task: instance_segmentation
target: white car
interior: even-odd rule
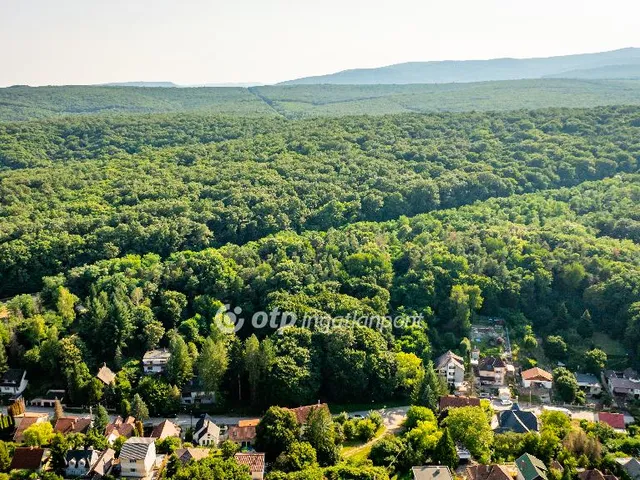
[[[502,406],[511,406],[513,405],[513,401],[509,399],[502,399],[500,402]]]

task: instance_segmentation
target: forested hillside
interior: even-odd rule
[[[532,324],[538,335],[561,335],[569,348],[562,360],[575,367],[586,349],[592,348],[592,334],[603,331],[624,342],[635,354],[640,338],[640,248],[635,241],[640,233],[638,175],[627,174],[611,179],[586,183],[577,187],[480,202],[473,205],[380,223],[359,223],[325,232],[281,232],[247,244],[171,254],[165,260],[154,254],[132,255],[75,268],[47,280],[37,303],[29,295],[15,297],[8,305],[10,314],[1,337],[9,339],[9,362],[26,368],[41,387],[67,387],[75,404],[89,403],[95,394],[89,373],[106,359],[115,368],[128,365],[121,373],[115,398],[127,398],[139,391],[153,413],[171,411],[172,385],[183,386],[195,364],[183,363],[164,380],[146,378],[139,383],[134,364],[146,349],[170,343],[173,352],[190,351],[200,375],[207,375],[229,404],[240,401],[239,385],[254,406],[312,404],[318,397],[335,402],[358,401],[364,395],[373,400],[409,399],[423,362],[426,366],[433,353],[456,347],[468,332],[471,318],[479,313],[506,317],[515,340],[523,338]],[[284,311],[340,317],[354,311],[363,314],[424,315],[429,329],[411,327],[379,330],[363,327],[323,330],[287,329],[284,334],[250,337],[251,327],[223,341],[211,320],[223,302],[242,307],[245,315],[277,307]],[[71,308],[79,301],[83,310]],[[170,335],[175,328],[182,336]]]
[[[93,117],[83,120],[3,124],[0,183],[0,296],[40,289],[42,278],[82,264],[129,254],[157,253],[163,258],[182,250],[197,250],[229,243],[241,244],[283,231],[325,230],[363,220],[380,221],[468,204],[475,201],[573,185],[637,170],[640,151],[640,108],[628,107],[585,110],[556,110],[494,114],[470,113],[466,114],[410,115],[290,121],[279,119],[222,119],[187,116],[147,117],[119,120]]]
[[[597,79],[602,72],[571,74],[585,79],[555,79],[500,81],[473,83],[394,85],[291,85],[243,88],[237,87],[167,88],[76,86],[50,87],[14,87],[0,89],[0,121],[17,121],[64,116],[91,115],[112,116],[135,113],[214,113],[235,116],[282,116],[289,118],[316,116],[375,115],[418,112],[467,111],[475,110],[484,111],[530,109],[549,107],[592,107],[604,105],[640,105],[640,80]],[[620,78],[634,78],[627,70]]]

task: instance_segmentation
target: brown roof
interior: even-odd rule
[[[480,399],[476,397],[458,396],[450,395],[445,396],[441,396],[439,400],[439,409],[442,411],[449,408],[457,408],[469,406],[480,406]]]
[[[206,448],[197,448],[189,447],[187,448],[181,448],[176,450],[175,453],[176,455],[182,463],[186,463],[191,460],[198,461],[208,457],[211,450]]]
[[[13,458],[10,466],[10,470],[19,470],[23,469],[32,470],[38,470],[42,466],[45,450],[37,447],[16,447]]]
[[[100,368],[96,376],[97,378],[107,385],[109,385],[115,382],[116,376],[114,372],[106,366],[105,362]]]
[[[13,440],[18,443],[22,443],[24,440],[24,431],[31,426],[35,424],[46,420],[47,414],[38,414],[37,416],[33,415],[26,416],[20,419],[19,423],[16,430],[14,434]]]
[[[553,377],[552,374],[538,367],[533,368],[529,369],[522,372],[522,378],[527,380],[553,381]]]
[[[299,424],[303,424],[306,423],[308,417],[311,412],[317,408],[328,409],[328,405],[325,403],[320,404],[316,404],[307,406],[303,406],[295,408],[289,408],[286,410],[292,411],[296,417]]]
[[[237,426],[231,426],[228,431],[228,439],[237,442],[251,442],[255,440],[256,436],[256,426],[247,426],[243,427]]]
[[[236,453],[234,457],[239,465],[247,465],[252,473],[263,473],[265,465],[265,453]]]
[[[180,429],[177,425],[170,421],[166,419],[159,424],[155,426],[150,436],[154,438],[163,439],[169,437],[180,437]]]
[[[468,480],[512,480],[512,478],[508,471],[503,466],[496,464],[492,465],[476,465],[467,467],[466,474]]]
[[[135,418],[131,416],[127,417],[125,421],[119,415],[113,422],[106,427],[105,432],[105,436],[109,436],[113,433],[129,438],[133,436],[135,423]]]
[[[578,478],[581,480],[617,480],[617,477],[613,475],[604,475],[600,470],[596,469],[586,470],[578,474]]]
[[[108,474],[114,462],[115,452],[112,448],[108,448],[101,453],[98,459],[91,469],[89,473],[94,474],[101,477]]]
[[[74,417],[60,417],[56,422],[54,427],[54,431],[64,434],[77,433],[86,433],[90,426],[92,422],[92,418]]]
[[[239,420],[238,423],[238,427],[247,427],[251,426],[254,427],[258,425],[260,421],[259,417],[258,419],[253,419]]]

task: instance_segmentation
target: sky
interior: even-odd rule
[[[306,76],[330,73],[351,68],[374,67],[410,61],[482,59],[505,57],[523,58],[604,51],[627,47],[640,47],[640,2],[636,0],[317,0],[152,0],[0,0],[0,87],[18,84],[39,85],[88,84],[129,81],[170,81],[180,84],[243,82],[272,83]]]

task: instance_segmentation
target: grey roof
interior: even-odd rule
[[[514,403],[512,409],[503,411],[499,415],[499,428],[496,430],[500,433],[508,431],[519,433],[527,433],[531,431],[538,432],[538,420],[535,414],[532,412],[520,410],[518,405]]]
[[[78,462],[81,460],[86,460],[86,468],[89,469],[97,458],[98,452],[92,449],[83,449],[81,450],[70,450],[66,453],[65,458],[67,464],[72,460]]]
[[[148,437],[132,437],[125,441],[122,447],[119,458],[121,459],[134,460],[144,459],[146,456],[152,444],[154,444],[155,439]]]
[[[634,480],[640,479],[640,462],[637,458],[633,458],[621,458],[615,459],[622,467],[627,474]]]
[[[597,385],[599,384],[599,380],[594,375],[590,374],[580,373],[576,373],[575,375],[578,383],[580,384],[587,385]]]
[[[480,370],[488,371],[492,371],[496,368],[506,368],[506,363],[499,357],[490,356],[480,359],[478,366]]]
[[[8,369],[2,377],[0,381],[0,385],[8,387],[15,387],[19,386],[23,376],[26,370],[20,369]]]
[[[438,357],[435,361],[435,368],[440,369],[450,361],[453,361],[458,364],[464,368],[463,364],[464,360],[459,356],[448,350],[446,353]]]
[[[145,353],[143,357],[143,361],[157,360],[158,359],[165,360],[170,358],[171,354],[168,349],[156,349],[154,350],[150,350]]]
[[[412,471],[414,480],[453,480],[453,477],[449,468],[445,466],[415,466],[417,467],[412,467]]]

